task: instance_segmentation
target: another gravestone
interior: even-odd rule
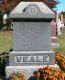
[[[52,21],[51,24],[51,46],[52,48],[56,48],[60,46],[59,45],[57,35],[57,29],[56,22]]]
[[[21,2],[10,14],[10,18],[12,19],[13,23],[13,53],[12,51],[9,55],[9,66],[6,67],[6,76],[8,77],[11,73],[19,71],[18,72],[26,73],[25,74],[27,77],[28,79],[33,73],[33,71],[45,65],[55,65],[55,55],[53,51],[51,51],[51,30],[50,23],[53,18],[55,18],[55,16],[54,12],[47,7],[43,2]]]

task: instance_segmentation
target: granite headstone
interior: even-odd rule
[[[17,8],[16,6],[12,12],[11,12],[9,17],[12,19],[13,23],[13,50],[9,55],[9,66],[6,67],[6,75],[8,76],[10,72],[14,71],[15,70],[16,72],[17,68],[15,67],[19,67],[18,71],[20,68],[21,70],[19,71],[23,71],[22,72],[26,70],[27,69],[28,69],[27,73],[27,74],[29,73],[29,76],[27,76],[29,79],[30,74],[28,71],[30,71],[32,75],[33,71],[32,72],[33,67],[31,66],[35,66],[35,69],[39,67],[39,66],[50,65],[54,65],[55,63],[55,55],[53,51],[51,51],[51,26],[50,28],[51,23],[50,25],[51,20],[55,18],[55,16],[54,12],[50,9],[42,2],[20,2],[17,6]],[[26,67],[24,70],[23,67]]]

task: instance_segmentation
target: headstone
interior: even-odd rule
[[[59,13],[57,11],[56,15],[56,19],[57,29],[57,34],[60,35],[61,35],[61,22],[59,17]]]
[[[61,27],[63,28],[64,27],[64,23],[63,14],[61,12]]]
[[[6,67],[6,77],[8,77],[11,73],[19,71],[17,72],[21,72],[25,74],[28,79],[31,75],[33,75],[33,71],[34,71],[41,67],[45,65],[55,65],[55,55],[53,51],[51,51],[51,29],[50,25],[51,25],[50,23],[53,18],[55,18],[55,16],[54,12],[50,9],[42,2],[20,2],[20,4],[11,12],[9,17],[12,19],[13,23],[13,50],[9,55],[9,66]]]
[[[52,19],[51,26],[51,48],[55,48],[59,47],[59,45],[57,35],[57,29],[56,22],[53,20]]]

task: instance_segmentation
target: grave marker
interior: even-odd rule
[[[53,51],[51,51],[51,26],[50,28],[51,23],[50,25],[51,20],[55,18],[55,16],[54,12],[47,7],[43,2],[20,2],[20,4],[11,12],[9,17],[12,19],[13,23],[13,50],[9,55],[9,66],[6,67],[6,72],[7,78],[12,72],[13,71],[17,72],[15,71],[17,71],[17,67],[19,67],[18,71],[24,72],[25,71],[25,74],[29,74],[29,75],[26,75],[28,79],[31,75],[30,74],[33,74],[33,71],[37,69],[38,67],[46,65],[55,65],[55,55]],[[33,66],[35,66],[34,70],[33,68],[32,65]],[[27,70],[29,71],[26,72],[26,70]],[[24,67],[26,68],[23,68]]]

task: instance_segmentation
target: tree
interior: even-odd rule
[[[9,12],[21,1],[19,0],[3,0],[3,1],[0,5],[0,12],[5,12],[5,11]]]
[[[17,6],[17,5],[21,0],[3,0],[4,1],[1,0],[0,7],[0,12],[5,12],[3,11],[11,12],[13,8]],[[42,1],[43,2],[51,8],[54,8],[58,2],[55,0],[31,0],[32,1]],[[26,0],[26,1],[29,1],[30,1],[30,0]],[[23,0],[21,1],[25,1],[25,0]]]

